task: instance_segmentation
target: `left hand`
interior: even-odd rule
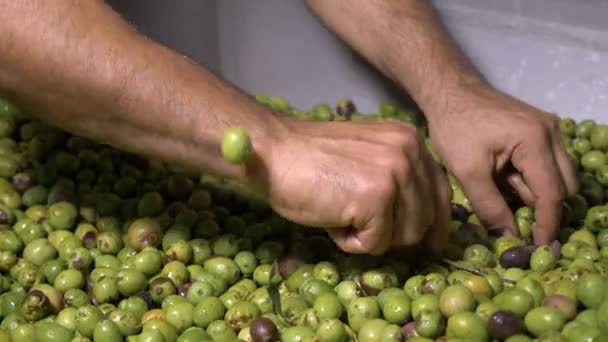
[[[558,116],[540,110],[486,86],[476,85],[440,97],[444,103],[427,113],[430,135],[439,156],[447,168],[460,182],[482,224],[491,229],[499,229],[517,235],[517,230],[512,213],[501,194],[495,181],[496,176],[511,164],[516,171],[506,176],[509,183],[526,204],[536,209],[536,227],[534,231],[534,241],[538,244],[548,243],[557,238],[561,215],[562,202],[566,197],[576,193],[578,187],[575,168],[566,152],[561,140]]]

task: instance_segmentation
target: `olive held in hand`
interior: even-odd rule
[[[246,131],[240,128],[232,128],[227,130],[225,134],[221,149],[223,158],[227,161],[234,164],[240,164],[246,161],[250,156],[252,148],[250,138]]]

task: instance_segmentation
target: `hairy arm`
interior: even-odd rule
[[[271,147],[282,131],[282,125],[279,119],[239,91],[187,58],[140,35],[102,1],[60,0],[28,0],[16,1],[0,0],[0,89],[39,118],[52,125],[128,151],[248,181],[254,168],[230,165],[222,160],[220,150],[223,132],[230,127],[243,127],[251,134],[257,156],[269,156]]]
[[[307,0],[310,7],[321,19],[325,25],[361,54],[385,74],[407,90],[420,107],[427,113],[435,113],[434,109],[445,106],[446,97],[437,94],[455,91],[470,84],[483,83],[482,78],[455,46],[443,28],[430,1],[424,0],[336,0],[332,1],[316,0]]]
[[[461,183],[482,223],[489,228],[518,232],[512,214],[495,182],[495,177],[506,174],[506,179],[528,206],[535,206],[537,223],[534,235],[535,243],[545,243],[556,238],[561,214],[561,203],[565,196],[575,194],[578,186],[573,165],[569,159],[561,142],[557,116],[542,111],[499,91],[486,82],[457,48],[441,25],[430,0],[308,0],[309,5],[329,28],[393,80],[407,90],[423,111],[428,120],[430,135],[443,162]],[[505,172],[510,164],[514,166],[515,172]]]

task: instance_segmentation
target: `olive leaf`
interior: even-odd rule
[[[286,325],[291,326],[292,322],[287,319],[284,315],[282,311],[281,298],[279,290],[279,283],[275,282],[270,282],[266,288],[272,303],[273,311],[282,322]],[[277,260],[275,260],[272,265],[270,272],[270,279],[273,279],[276,275],[280,276],[279,267]]]

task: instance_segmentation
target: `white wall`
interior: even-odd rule
[[[330,33],[324,29],[306,7],[303,0],[227,0],[215,1],[115,0],[116,5],[146,32],[156,39],[216,70],[220,70],[226,78],[250,93],[261,91],[286,97],[299,107],[307,107],[316,102],[333,101],[344,96],[352,97],[363,111],[372,111],[379,102],[396,94],[385,81]],[[492,83],[505,91],[544,109],[559,112],[579,119],[592,117],[608,123],[608,4],[608,0],[434,0],[448,29],[474,63]]]

